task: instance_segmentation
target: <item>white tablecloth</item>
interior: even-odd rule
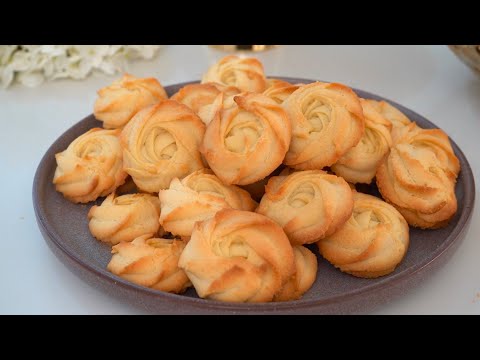
[[[2,197],[0,204],[0,228],[2,232],[0,244],[0,313],[41,314],[137,314],[142,311],[91,287],[75,276],[50,252],[37,227],[32,206],[31,193],[33,176],[40,159],[51,143],[73,124],[92,112],[96,90],[112,81],[115,77],[99,76],[82,81],[64,80],[48,83],[33,89],[15,86],[7,90],[0,90],[0,186]],[[480,179],[480,80],[444,46],[282,46],[258,55],[270,76],[278,75],[319,79],[340,82],[384,96],[408,107],[429,119],[445,130],[463,150],[471,165],[476,179]],[[480,314],[480,216],[477,196],[476,208],[467,237],[449,262],[424,283],[392,302],[376,309],[373,314],[419,314],[442,313]],[[204,46],[166,46],[154,61],[134,63],[128,70],[136,76],[155,76],[165,85],[200,78],[205,68],[225,53]]]

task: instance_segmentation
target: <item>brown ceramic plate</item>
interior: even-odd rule
[[[362,313],[407,291],[448,260],[458,246],[465,235],[473,209],[475,193],[473,174],[467,160],[457,145],[452,141],[453,148],[461,164],[461,170],[456,187],[456,194],[458,201],[458,212],[447,227],[439,230],[422,230],[410,228],[410,247],[404,260],[391,275],[375,279],[360,279],[343,273],[336,269],[318,255],[319,263],[317,278],[313,286],[300,300],[280,303],[248,304],[225,303],[198,298],[192,288],[183,295],[170,294],[141,287],[126,281],[108,272],[106,266],[111,256],[109,246],[94,239],[88,230],[87,213],[92,204],[79,205],[69,202],[59,193],[55,191],[52,181],[56,165],[54,154],[63,150],[77,137],[93,127],[101,127],[101,123],[90,115],[75,125],[58,138],[50,147],[38,166],[33,185],[33,203],[39,227],[48,245],[58,258],[73,272],[92,285],[102,289],[111,295],[156,313],[199,314],[280,314]],[[396,103],[390,102],[423,128],[435,128],[435,125],[418,114]],[[170,96],[187,83],[166,86],[166,90]],[[354,90],[362,97],[380,100],[384,98],[359,90]],[[304,79],[282,78],[293,83],[308,83],[313,81]],[[366,187],[360,190],[376,194],[376,187]],[[95,203],[99,204],[104,199],[100,199]]]

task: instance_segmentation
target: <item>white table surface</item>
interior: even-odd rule
[[[36,224],[31,197],[32,182],[37,165],[50,144],[73,124],[92,112],[97,90],[117,77],[99,76],[82,81],[64,80],[48,83],[33,89],[15,86],[7,90],[0,90],[0,186],[2,197],[0,204],[0,228],[3,232],[0,244],[0,314],[143,314],[142,310],[123,303],[93,288],[71,273],[51,252],[44,241]],[[463,150],[471,165],[476,179],[480,179],[480,80],[444,46],[282,46],[257,55],[265,66],[267,74],[309,78],[340,82],[384,96],[408,107],[429,119],[445,130]],[[480,314],[480,217],[478,195],[471,227],[462,245],[446,265],[418,287],[390,303],[376,309],[373,314]],[[133,63],[128,70],[136,76],[155,76],[165,85],[200,78],[205,68],[225,53],[205,46],[166,46],[154,61]]]

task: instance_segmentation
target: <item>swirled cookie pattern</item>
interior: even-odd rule
[[[202,83],[214,82],[229,86],[234,86],[242,91],[255,92],[259,93],[265,90],[266,86],[266,80],[262,63],[254,58],[242,58],[234,55],[230,55],[223,58],[209,68],[202,78]]]
[[[282,105],[286,110],[292,125],[292,139],[283,163],[293,168],[303,170],[320,169],[333,164],[351,148],[359,142],[364,132],[364,118],[362,108],[358,97],[351,89],[343,85],[335,83],[323,83],[318,82],[302,86],[292,93]]]
[[[302,297],[302,295],[308,291],[316,280],[318,264],[316,256],[308,249],[303,246],[297,245],[293,247],[295,259],[295,266],[296,270],[294,275],[288,280],[279,292],[275,294],[274,301],[287,301],[296,300]]]
[[[380,199],[373,196],[355,192],[354,197],[354,209],[351,217],[337,232],[321,240],[317,243],[320,253],[330,262],[342,271],[358,277],[373,278],[391,273],[402,260],[408,250],[409,240],[409,231],[408,224],[400,213],[392,206]]]
[[[169,188],[159,192],[159,196],[161,204],[161,212],[160,221],[163,225],[164,229],[176,235],[190,237],[196,222],[205,220],[210,218],[218,211],[225,208],[231,208],[249,211],[253,211],[257,204],[251,198],[248,192],[236,186],[223,184],[217,176],[209,169],[201,169],[189,175],[181,180],[174,178],[171,183]]]
[[[365,119],[365,131],[359,143],[344,154],[331,168],[337,175],[341,176],[347,181],[353,183],[365,183],[369,184],[375,176],[378,167],[388,153],[392,145],[391,130],[392,124],[381,115],[375,109],[368,101],[361,99],[361,102]]]
[[[160,228],[159,220],[160,214],[160,203],[157,197],[149,194],[129,194],[116,196],[113,192],[104,200],[100,206],[95,205],[90,210],[88,214],[90,232],[98,240],[112,244],[116,244],[123,241],[127,242],[131,241],[140,236],[149,234],[156,235]]]
[[[457,210],[457,200],[455,194],[456,177],[460,169],[459,162],[454,153],[446,134],[439,129],[421,129],[414,122],[400,130],[396,142],[389,155],[380,166],[376,174],[377,184],[382,197],[397,208],[404,216],[410,225],[422,228],[436,228],[446,226]]]
[[[53,180],[57,191],[61,192],[68,200],[77,203],[85,203],[96,200],[98,197],[107,195],[114,191],[117,187],[123,184],[127,175],[123,169],[122,152],[119,139],[120,130],[106,130],[99,128],[93,128],[77,138],[62,152],[55,154],[57,165]]]
[[[374,278],[391,273],[403,260],[409,245],[409,225],[426,229],[446,226],[457,210],[455,187],[460,167],[447,135],[439,129],[421,129],[390,102],[359,98],[350,87],[336,83],[293,84],[274,78],[266,79],[263,66],[257,59],[241,56],[226,56],[210,67],[202,77],[202,82],[185,85],[169,99],[159,80],[126,75],[100,90],[94,106],[94,116],[103,123],[103,129],[95,128],[78,137],[62,152],[56,154],[57,165],[53,181],[56,189],[72,202],[86,203],[107,195],[101,204],[92,206],[88,213],[89,229],[94,238],[113,246],[108,270],[128,281],[162,291],[180,293],[193,284],[200,298],[232,302],[292,301],[301,298],[315,282],[318,265],[316,255],[303,245],[316,243],[322,256],[342,271],[363,278]],[[384,200],[356,192],[367,187],[374,179]]]
[[[122,131],[121,139],[124,150],[124,167],[126,172],[131,175],[136,185],[143,191],[152,193],[168,187],[174,177],[182,178],[194,171],[204,167],[199,150],[199,146],[203,138],[205,126],[194,112],[186,106],[172,100],[166,100],[160,103],[144,109],[137,114]]]
[[[353,204],[352,192],[346,181],[338,176],[332,175],[320,170],[306,170],[294,172],[290,175],[273,177],[268,182],[265,193],[256,211],[272,219],[282,227],[292,244],[303,244],[312,243],[336,231],[351,215]]]
[[[154,104],[167,98],[167,94],[161,84],[154,78],[138,78],[126,73],[122,78],[114,82],[108,86],[98,90],[98,97],[94,105],[94,114],[97,119],[103,122],[103,126],[108,129],[117,128],[122,128],[140,110],[150,105]]]
[[[274,296],[292,276],[295,271],[294,257],[293,250],[286,236],[280,227],[265,216],[251,212],[229,209],[225,209],[216,213],[214,217],[209,220],[196,224],[192,236],[180,258],[179,265],[184,270],[194,286],[199,296],[203,298],[234,302],[261,302],[272,301]]]
[[[107,267],[110,272],[136,284],[158,290],[173,293],[183,293],[191,284],[184,271],[178,267],[178,260],[185,246],[184,242],[177,240],[171,240],[158,238],[154,238],[150,235],[145,235],[135,239],[131,242],[122,242],[112,247],[112,252],[113,256]]]
[[[210,167],[224,183],[229,184],[248,185],[266,177],[281,164],[289,145],[291,137],[291,126],[285,111],[271,99],[261,94],[248,93],[244,95],[234,97],[235,105],[227,108],[223,108],[217,112],[207,128],[201,150]]]
[[[407,116],[402,113],[402,112],[392,105],[385,101],[380,101],[369,99],[368,98],[367,102],[378,112],[387,120],[392,124],[392,127],[402,127],[411,123]]]
[[[182,88],[170,98],[188,106],[197,114],[206,125],[211,121],[211,115],[214,110],[212,110],[212,105],[219,94],[222,93],[227,98],[240,94],[240,90],[232,86],[227,86],[216,83],[205,83],[201,84],[189,84]]]
[[[262,93],[275,101],[280,105],[284,103],[289,96],[301,86],[298,84],[294,85],[289,83],[285,81],[274,79],[269,79],[267,82],[267,89]]]

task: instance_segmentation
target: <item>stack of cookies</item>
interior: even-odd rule
[[[57,190],[74,203],[88,203],[106,196],[101,204],[92,206],[88,214],[90,231],[95,238],[112,246],[112,257],[107,267],[109,271],[131,282],[162,291],[181,293],[193,285],[199,297],[231,302],[295,301],[308,291],[316,279],[318,260],[308,244],[316,244],[322,257],[342,271],[357,277],[374,278],[392,273],[407,253],[409,242],[409,226],[431,229],[446,226],[457,210],[455,186],[460,167],[447,135],[439,129],[422,129],[387,102],[359,98],[349,86],[336,83],[293,84],[265,77],[263,66],[257,59],[227,56],[209,68],[199,84],[187,85],[169,98],[161,84],[154,78],[139,78],[129,75],[98,91],[93,115],[103,123],[103,128],[95,128],[78,137],[63,152],[56,154],[57,166],[53,181]],[[383,199],[356,191],[356,184],[368,184],[375,182]]]

